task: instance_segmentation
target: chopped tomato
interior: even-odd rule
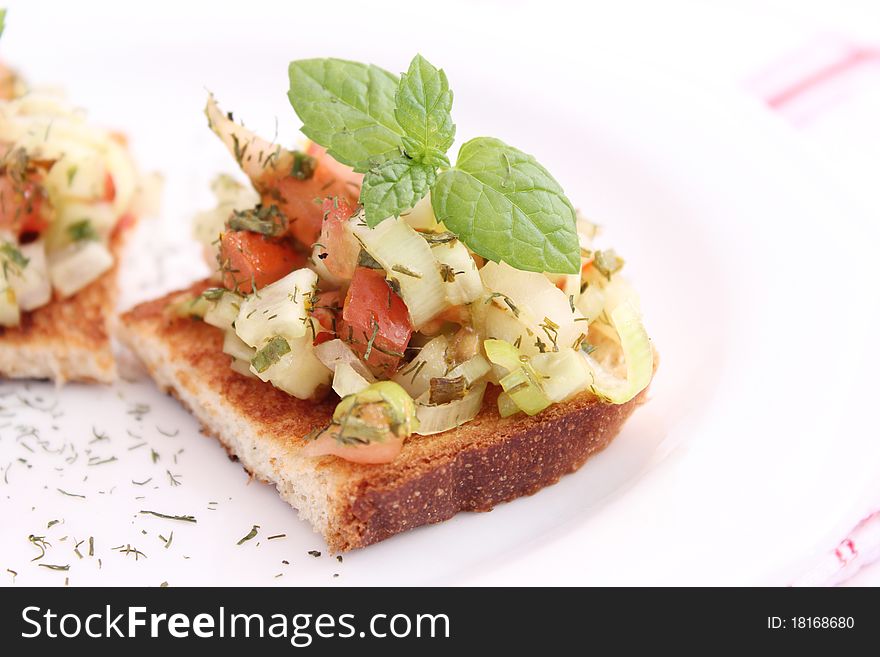
[[[278,280],[294,270],[305,266],[305,257],[288,244],[270,241],[260,234],[247,231],[229,231],[221,235],[219,261],[225,287],[245,293],[251,293],[253,283],[259,289]]]
[[[428,336],[436,336],[441,332],[448,323],[458,324],[462,326],[466,325],[470,320],[470,312],[467,306],[462,305],[448,307],[432,319],[427,322],[420,328],[420,332]]]
[[[114,201],[116,196],[116,191],[114,179],[110,173],[106,173],[104,180],[104,200],[108,202]]]
[[[311,310],[311,315],[317,319],[322,328],[335,333],[337,320],[342,309],[342,301],[340,292],[335,290],[318,293],[315,303]]]
[[[322,331],[317,333],[313,341],[313,347],[329,341],[335,338],[334,334],[326,331]]]
[[[307,154],[315,158],[319,161],[332,173],[334,177],[341,180],[352,190],[356,191],[356,198],[360,193],[360,189],[362,185],[364,174],[354,172],[351,168],[338,162],[333,158],[327,154],[325,149],[316,143],[310,141],[306,150]]]
[[[354,210],[346,199],[337,197],[324,199],[322,207],[324,218],[322,228],[318,241],[323,247],[318,254],[331,274],[345,280],[350,280],[354,273],[361,247],[358,241],[347,227],[347,220],[354,214]]]
[[[377,375],[388,377],[394,373],[411,337],[412,328],[407,307],[401,298],[389,287],[382,272],[364,267],[357,267],[344,302],[342,319],[338,324],[338,336],[344,341],[364,360]]]
[[[343,443],[337,440],[334,431],[327,430],[316,439],[306,444],[301,452],[303,456],[313,456],[334,455],[351,462],[369,464],[387,463],[393,461],[401,451],[404,440],[391,434],[383,441],[359,445],[352,445]]]
[[[258,182],[264,205],[276,205],[290,222],[289,232],[303,245],[310,247],[317,241],[321,232],[323,216],[321,200],[328,197],[336,197],[346,200],[352,207],[357,203],[360,193],[360,185],[352,180],[357,175],[322,152],[314,155],[315,159],[312,175],[304,179],[300,179],[287,170],[273,172]]]
[[[40,233],[48,227],[48,223],[45,213],[43,192],[41,186],[34,180],[25,180],[22,184],[15,182],[8,174],[0,175],[0,229],[6,229],[18,235],[29,233]]]
[[[121,234],[134,226],[136,222],[136,218],[132,213],[127,213],[120,216],[113,230],[113,234]]]

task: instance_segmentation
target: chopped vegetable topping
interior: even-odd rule
[[[583,393],[615,405],[625,403],[646,388],[653,371],[653,350],[642,325],[636,294],[619,274],[624,262],[613,250],[595,250],[596,226],[579,217],[556,180],[530,155],[493,138],[481,137],[464,142],[453,165],[447,154],[455,138],[451,92],[445,73],[417,55],[400,77],[374,66],[335,59],[302,60],[290,63],[290,100],[312,142],[303,150],[286,150],[248,131],[209,99],[206,111],[210,126],[227,146],[255,188],[251,191],[227,178],[214,183],[219,207],[199,216],[203,244],[220,232],[218,259],[224,287],[179,302],[179,315],[198,317],[223,331],[223,347],[235,372],[257,378],[301,399],[318,400],[331,393],[340,397],[329,425],[315,428],[301,451],[306,456],[334,455],[353,462],[372,464],[393,461],[411,434],[428,435],[448,431],[479,416],[488,385],[499,385],[498,411],[503,419],[522,412],[532,416]],[[67,229],[76,242],[88,227],[74,224]],[[84,171],[73,169],[68,184],[77,185]]]
[[[305,265],[305,257],[288,244],[268,240],[265,236],[249,231],[229,231],[221,235],[219,257],[220,269],[223,275],[223,284],[228,289],[243,293],[251,293],[255,285],[257,289],[274,282],[292,271]]]
[[[390,377],[396,370],[408,344],[412,331],[407,308],[402,299],[391,289],[381,272],[363,267],[357,267],[345,299],[341,321],[338,325],[337,333],[370,367],[379,376]]]
[[[251,362],[252,367],[256,370],[257,373],[262,373],[279,360],[282,356],[290,351],[290,347],[288,341],[284,338],[280,336],[275,336],[268,341],[262,348],[257,351]]]

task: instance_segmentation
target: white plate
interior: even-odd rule
[[[425,53],[446,68],[456,94],[455,116],[461,137],[495,134],[538,156],[559,178],[575,203],[606,227],[605,240],[625,256],[662,360],[649,404],[639,410],[610,448],[552,488],[484,514],[467,514],[337,559],[306,554],[324,545],[267,486],[248,482],[246,476],[179,406],[145,381],[106,388],[10,383],[0,384],[0,568],[15,570],[20,584],[169,584],[670,583],[781,582],[803,559],[827,545],[880,466],[880,444],[866,435],[877,354],[868,351],[878,319],[874,228],[831,187],[809,153],[780,125],[732,93],[704,90],[615,62],[593,67],[569,62],[541,84],[522,82],[531,63],[503,49],[506,35],[483,35],[481,42],[442,38],[440,21]],[[333,43],[272,14],[229,16],[182,8],[175,23],[165,25],[160,16],[110,15],[111,30],[90,25],[88,11],[63,8],[37,44],[22,34],[39,13],[19,5],[3,38],[4,52],[36,79],[61,80],[96,117],[127,130],[144,165],[164,170],[168,180],[163,219],[142,231],[143,243],[127,264],[125,298],[131,302],[183,282],[198,273],[197,251],[187,240],[189,216],[210,203],[206,183],[217,170],[232,171],[232,161],[209,133],[200,112],[206,86],[217,93],[222,104],[271,136],[277,115],[283,141],[295,135],[296,121],[284,97],[287,59],[336,53],[401,69],[420,42],[400,25],[381,23],[397,40],[378,47],[366,39]],[[137,515],[141,509],[197,516],[197,525]],[[44,534],[52,545],[42,562],[27,536]],[[562,94],[547,81],[564,72],[575,77]],[[144,552],[145,558],[111,549],[128,544]],[[71,566],[66,573],[38,567],[40,562]],[[238,546],[253,525],[260,525],[258,537]],[[157,535],[175,534],[168,550]],[[95,556],[87,554],[88,537],[95,537]],[[378,20],[365,15],[364,32]],[[64,45],[46,51],[45,40]]]

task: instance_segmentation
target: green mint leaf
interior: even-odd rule
[[[413,158],[427,163],[442,162],[438,157],[443,157],[454,141],[455,127],[451,117],[451,110],[453,98],[445,72],[436,68],[420,55],[415,55],[407,72],[402,75],[396,92],[394,113],[397,121],[407,135],[404,146],[408,155]]]
[[[6,8],[0,8],[0,36],[2,36],[5,26]]]
[[[290,89],[288,96],[295,111],[304,124],[302,131],[306,136],[325,148],[334,159],[364,173],[374,166],[399,155],[403,147],[402,138],[404,132],[395,119],[394,112],[395,95],[398,84],[398,77],[380,67],[338,59],[329,58],[292,61],[289,66]]]
[[[388,217],[398,216],[403,212],[412,208],[423,198],[437,178],[436,167],[401,156],[375,167],[364,176],[360,199],[364,206],[366,223],[372,228]]]
[[[440,174],[431,191],[435,217],[476,253],[493,261],[503,261],[518,269],[529,271],[573,274],[579,272],[580,258],[574,209],[556,180],[533,157],[494,138],[481,137],[469,141],[461,147],[455,167]]]

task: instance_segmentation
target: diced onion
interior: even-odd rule
[[[432,206],[429,192],[410,210],[401,214],[401,218],[410,226],[415,229],[433,232],[443,232],[445,229],[442,224],[436,221]]]
[[[14,291],[7,281],[5,272],[0,268],[0,326],[9,327],[19,326],[20,320],[20,311],[16,296]]]
[[[229,355],[236,359],[246,361],[249,365],[257,350],[249,346],[237,336],[231,327],[224,332],[224,340],[222,349],[224,353]]]
[[[539,354],[531,357],[531,365],[541,378],[541,386],[544,392],[551,401],[555,403],[567,400],[588,389],[592,381],[589,370],[579,352],[567,347],[557,352]]]
[[[306,305],[309,301],[317,283],[317,275],[306,267],[295,271],[277,281],[249,295],[242,303],[235,325],[236,334],[251,347],[257,347],[272,336],[281,336],[289,341],[300,338],[306,334],[309,319]]]
[[[475,356],[453,368],[446,374],[446,378],[454,379],[462,375],[468,387],[491,371],[491,364],[480,354],[476,354]]]
[[[416,402],[416,414],[420,424],[414,432],[420,435],[430,435],[450,430],[471,420],[478,414],[482,407],[483,398],[487,384],[483,382],[473,387],[460,399],[440,405],[431,405]]]
[[[627,372],[626,378],[621,378],[610,372],[591,356],[587,354],[582,354],[590,373],[592,380],[590,388],[597,396],[615,404],[622,404],[628,402],[648,386],[653,374],[653,350],[647,333],[642,323],[638,310],[630,302],[624,302],[610,312],[611,321],[618,334]]]
[[[397,281],[400,293],[408,309],[413,327],[418,330],[447,306],[446,293],[439,269],[428,243],[401,218],[388,218],[372,229],[368,227],[360,213],[350,220],[351,229],[366,250],[383,268],[388,279]]]
[[[219,299],[212,303],[204,315],[204,321],[209,324],[225,331],[234,330],[233,326],[239,314],[244,298],[240,295],[230,291],[223,291],[220,295]]]
[[[49,272],[52,285],[61,297],[68,297],[74,294],[94,281],[113,266],[113,257],[109,250],[100,242],[88,240],[72,244],[51,257],[49,263]]]
[[[422,347],[417,356],[408,364],[396,373],[392,380],[401,386],[414,399],[419,397],[428,390],[432,378],[443,377],[446,373],[447,368],[445,355],[449,344],[447,336],[441,335],[432,339]]]
[[[602,312],[605,306],[605,293],[604,288],[597,282],[589,284],[584,291],[578,298],[576,302],[576,307],[588,321],[587,323],[592,323]]]
[[[95,152],[82,152],[76,157],[66,154],[54,162],[47,173],[44,183],[47,192],[52,199],[66,198],[72,200],[91,201],[103,198],[105,194],[105,177],[108,173],[103,157]]]
[[[606,308],[611,309],[617,308],[624,303],[629,303],[638,312],[641,306],[637,292],[625,278],[618,274],[612,276],[610,281],[605,285]]]
[[[44,245],[41,240],[17,247],[23,257],[28,260],[27,265],[19,270],[9,269],[9,282],[15,293],[18,305],[22,311],[30,311],[49,303],[52,294]]]
[[[45,234],[47,249],[50,253],[64,248],[74,241],[71,231],[71,226],[83,222],[88,222],[88,226],[103,240],[109,236],[117,220],[117,216],[113,207],[109,202],[94,202],[70,201],[57,206],[55,214]]]
[[[312,345],[311,336],[305,336],[295,340],[289,340],[290,351],[285,354],[269,367],[262,372],[257,372],[252,365],[250,371],[258,376],[262,380],[268,382],[287,393],[301,399],[308,399],[313,398],[322,386],[328,386],[331,381],[331,372],[316,356]]]
[[[351,394],[357,393],[368,387],[372,383],[353,368],[352,364],[345,362],[340,362],[336,367],[333,375],[332,388],[341,398]]]
[[[234,358],[230,364],[230,368],[234,371],[249,378],[253,378],[256,379],[257,377],[251,370],[250,360],[242,360]]]
[[[358,374],[370,383],[375,382],[375,378],[363,361],[355,354],[345,342],[337,338],[320,344],[314,347],[315,353],[317,357],[326,367],[335,372],[338,367],[343,364],[348,364]]]

